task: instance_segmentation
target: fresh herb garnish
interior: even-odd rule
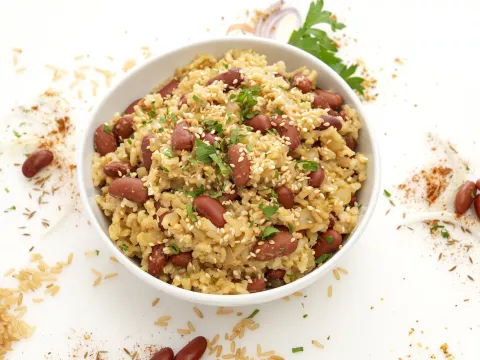
[[[239,93],[236,97],[236,102],[239,103],[241,112],[241,118],[242,120],[246,119],[250,119],[259,114],[259,111],[252,111],[252,109],[257,103],[256,96],[258,96],[260,92],[260,86],[256,85],[251,88],[242,88]]]
[[[302,347],[295,347],[297,348],[292,348],[292,353],[303,352],[304,350],[304,348]]]
[[[286,274],[286,276],[292,279],[296,279],[297,277],[297,275],[295,274]]]
[[[16,210],[16,206],[12,206],[4,210],[5,213],[11,211]]]
[[[186,196],[197,197],[203,194],[204,192],[204,185],[202,185],[195,191],[185,191]]]
[[[193,100],[202,105],[204,104],[204,101],[196,96],[197,95],[193,95]]]
[[[432,226],[430,229],[430,233],[431,233],[437,229],[440,228],[444,228],[444,226],[442,225],[437,225],[439,224]]]
[[[218,197],[222,196],[222,191],[217,191],[219,192],[209,195],[210,197],[215,199],[216,198],[220,198]]]
[[[172,152],[172,148],[170,147],[169,147],[164,150],[164,154],[169,158],[173,158],[174,156]]]
[[[206,131],[210,132],[213,131],[218,134],[222,132],[223,132],[223,128],[222,124],[218,123],[217,121],[211,120],[206,120],[202,122],[202,125],[204,125]]]
[[[189,158],[188,160],[189,164],[182,168],[182,171],[186,171],[190,169],[192,167],[197,164],[197,160],[193,158]]]
[[[287,226],[290,234],[294,233],[293,232],[293,229],[291,224],[288,224]]]
[[[348,66],[343,63],[341,59],[336,56],[338,49],[334,42],[325,31],[318,29],[312,27],[316,25],[324,23],[330,25],[333,32],[345,28],[344,24],[338,22],[331,12],[323,10],[324,0],[316,0],[311,3],[304,24],[300,29],[293,31],[289,40],[289,44],[299,48],[313,55],[328,65],[342,77],[352,89],[356,90],[362,95],[365,89],[363,85],[364,79],[360,77],[353,76],[357,69],[357,65],[352,65]]]
[[[238,139],[238,130],[239,132],[238,128],[235,128],[234,130],[233,128],[230,139],[230,144],[233,145],[237,143]]]
[[[111,127],[108,125],[104,125],[103,130],[106,133],[110,134],[111,132]],[[17,134],[15,134],[18,138]],[[15,131],[13,132],[15,133]]]
[[[191,204],[190,202],[186,204],[186,210],[190,220],[193,223],[197,221],[197,219],[194,213],[192,203]]]
[[[262,239],[267,239],[272,236],[276,233],[280,232],[281,231],[273,227],[268,226],[268,227],[265,228],[263,232]]]
[[[260,310],[258,309],[256,309],[246,318],[251,319],[256,315],[258,314]]]
[[[253,151],[253,146],[250,142],[248,145],[247,143],[247,147],[246,145],[248,151],[251,151],[249,152]]]
[[[332,257],[334,255],[331,253],[327,253],[329,254],[323,254],[318,257],[315,261],[317,264],[321,264],[323,263]]]
[[[180,253],[180,251],[177,245],[176,244],[172,244],[170,248],[171,248],[171,249],[172,254],[176,254],[175,255]]]
[[[132,144],[132,140],[131,139],[127,139],[127,142],[131,145]]]
[[[308,316],[308,314],[304,314],[303,317],[303,318],[307,318]]]
[[[283,112],[282,111],[278,109],[274,109],[274,113],[276,113],[276,114],[281,116],[282,114],[283,116]]]
[[[262,204],[260,204],[259,207],[268,219],[276,213],[279,208],[278,206],[274,206],[268,205],[270,206],[265,206]]]
[[[8,188],[4,188],[5,192],[9,193],[9,189]]]
[[[99,255],[100,251],[99,250],[95,250],[97,257]]]
[[[195,152],[197,160],[204,163],[211,163],[212,159],[211,160],[210,156],[215,154],[215,147],[204,142],[197,138],[195,138]]]
[[[123,251],[127,251],[129,248],[130,247],[126,244],[124,243],[123,242],[120,246]]]
[[[275,135],[279,135],[278,131],[275,129],[269,129],[266,131],[270,134]]]
[[[317,162],[306,160],[298,160],[295,166],[296,168],[301,167],[306,171],[315,172],[318,170],[318,166],[319,166]]]
[[[222,175],[228,175],[230,172],[230,167],[227,166],[217,154],[214,154],[210,155],[210,157],[217,165]]]
[[[328,244],[331,244],[333,241],[333,236],[327,236],[326,239]]]
[[[388,191],[384,189],[384,195],[388,198],[392,197],[391,196],[391,195]]]
[[[169,170],[164,166],[160,166],[160,167],[164,172],[169,173]]]
[[[252,228],[254,224],[254,221],[252,220],[249,225],[249,228]]]
[[[442,237],[445,238],[450,238],[450,235],[448,231],[449,230],[443,229],[442,228],[441,232],[440,232]]]

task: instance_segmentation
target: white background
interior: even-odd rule
[[[417,171],[445,157],[442,148],[433,153],[425,135],[429,132],[453,144],[460,153],[447,159],[449,167],[461,157],[469,163],[470,172],[457,165],[454,180],[480,177],[478,94],[480,79],[477,62],[480,51],[478,23],[480,4],[474,1],[404,0],[330,1],[326,4],[347,26],[349,46],[341,51],[348,59],[362,58],[378,81],[378,101],[365,104],[369,120],[374,126],[381,150],[384,188],[390,191],[397,206],[393,208],[382,194],[374,216],[357,246],[338,264],[350,272],[338,282],[331,273],[305,291],[306,298],[294,297],[260,306],[256,319],[262,326],[236,342],[254,356],[257,342],[266,350],[274,349],[286,359],[429,359],[433,353],[437,359],[445,359],[439,348],[445,341],[456,359],[480,359],[480,257],[477,237],[449,230],[460,243],[446,250],[443,238],[430,238],[427,227],[413,223],[414,231],[395,228],[403,222],[402,213],[407,212],[407,221],[428,208],[422,203],[401,205],[403,194],[394,188]],[[142,59],[141,46],[149,46],[154,55],[196,40],[224,34],[229,25],[245,17],[245,9],[266,8],[271,1],[48,1],[15,0],[2,3],[0,31],[0,113],[5,134],[0,146],[0,206],[1,237],[0,274],[12,267],[19,268],[29,266],[29,249],[32,245],[50,263],[65,259],[71,251],[75,254],[73,264],[59,276],[60,291],[54,299],[40,291],[25,298],[30,307],[25,319],[38,327],[33,337],[16,345],[8,359],[68,359],[77,356],[95,359],[96,350],[108,350],[107,359],[126,359],[123,349],[140,348],[140,360],[149,358],[142,350],[149,344],[179,348],[195,335],[203,335],[211,339],[215,333],[227,333],[240,318],[235,315],[215,316],[216,308],[198,306],[206,316],[202,321],[192,311],[192,305],[155,292],[109,259],[110,254],[90,226],[77,200],[71,200],[72,187],[64,185],[52,204],[40,208],[26,195],[31,188],[13,163],[22,161],[25,150],[11,133],[22,117],[11,112],[13,107],[36,104],[38,95],[50,86],[66,89],[65,96],[70,98],[77,139],[88,120],[88,110],[101,96],[78,102],[67,89],[73,79],[51,84],[51,73],[44,64],[51,64],[72,71],[77,65],[73,59],[76,55],[91,54],[83,63],[115,71],[119,79],[124,61],[130,58]],[[119,272],[120,276],[93,288],[92,267],[104,273]],[[24,49],[18,60],[27,69],[21,74],[15,73],[12,65],[13,47]],[[174,330],[185,327],[190,319],[198,329],[195,334],[181,338]],[[41,217],[61,221],[46,236],[40,222]],[[167,314],[173,316],[167,329],[152,325],[156,318]],[[27,223],[21,214],[24,206],[40,212]],[[305,15],[309,1],[295,1],[295,6]],[[88,258],[83,254],[92,248],[100,251],[98,258]],[[471,244],[471,265],[461,246]],[[32,237],[23,237],[17,226],[27,226]],[[310,345],[313,338],[325,345],[321,351]],[[36,305],[30,302],[31,297],[45,297],[45,302]],[[3,279],[1,287],[16,285],[12,279]],[[291,347],[305,347],[304,353],[292,354]],[[150,304],[155,297],[162,298],[154,309]],[[327,298],[328,285],[333,285],[333,297]],[[247,314],[257,307],[248,307],[237,310]],[[6,213],[2,209],[16,205],[17,210]],[[395,62],[394,58],[402,58],[404,66]],[[436,259],[441,251],[445,255],[440,262]],[[91,333],[90,341],[83,338],[85,333]],[[478,224],[470,229],[478,234]],[[55,211],[59,203],[64,211]],[[468,281],[467,274],[477,281]],[[456,264],[456,271],[448,272]]]

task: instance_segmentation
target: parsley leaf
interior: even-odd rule
[[[260,204],[259,207],[265,215],[267,218],[271,218],[271,216],[272,216],[276,213],[279,208],[278,206],[265,206],[262,204]]]
[[[197,160],[204,163],[211,163],[212,158],[211,160],[210,156],[215,154],[215,150],[214,146],[206,144],[206,143],[202,141],[197,138],[195,138],[195,152]]]
[[[202,185],[195,191],[185,191],[186,196],[197,197],[203,194],[204,190],[204,186]]]
[[[292,234],[293,233],[293,229],[291,224],[286,225],[288,226],[289,233]]]
[[[222,175],[228,175],[230,172],[230,168],[228,167],[227,166],[217,154],[214,154],[210,155],[210,157],[217,165],[219,168]]]
[[[106,133],[110,134],[111,132],[112,131],[110,126],[108,125],[104,125],[103,130]],[[14,134],[18,137],[20,137],[16,135],[18,134]]]
[[[197,219],[194,213],[192,203],[191,204],[190,202],[186,204],[186,210],[190,220],[193,223],[197,221]]]
[[[120,245],[120,246],[123,251],[127,251],[129,248],[127,244],[123,243]]]
[[[216,132],[215,133],[219,134],[219,133],[223,132],[223,128],[222,124],[218,123],[217,121],[211,120],[206,120],[202,122],[202,125],[204,125],[206,131],[211,132],[212,130]]]
[[[318,257],[315,261],[319,265],[323,263],[332,257],[334,255],[331,253],[327,253],[329,254],[323,254]]]
[[[384,189],[384,195],[388,198],[392,197],[391,196],[391,195],[388,191]]]
[[[216,198],[220,198],[218,197],[222,196],[222,191],[217,191],[219,192],[209,195],[210,197],[215,199]]]
[[[236,102],[239,103],[241,112],[241,118],[242,120],[246,119],[250,119],[260,113],[257,111],[252,111],[253,106],[257,104],[256,96],[258,96],[260,92],[260,86],[256,85],[251,88],[242,88],[239,93],[236,97]]]
[[[333,236],[327,236],[326,239],[329,245],[330,244],[333,242]]]
[[[444,228],[444,226],[442,225],[437,225],[439,224],[432,226],[430,229],[430,233],[431,233],[437,229],[440,228]]]
[[[299,162],[298,160],[295,166],[296,167],[302,167],[304,170],[312,172],[316,172],[318,170],[318,166],[319,166],[317,162],[305,160],[300,160]]]
[[[196,96],[197,95],[193,95],[193,100],[202,105],[204,104],[204,101]]]
[[[303,352],[304,350],[304,348],[302,347],[295,347],[297,348],[292,348],[292,353]]]
[[[232,145],[237,144],[238,140],[238,130],[239,132],[238,128],[234,128],[236,129],[233,129],[231,134],[230,143]]]
[[[171,147],[169,147],[165,149],[164,153],[167,157],[172,158],[175,156],[173,155]]]
[[[180,251],[177,245],[176,244],[172,244],[170,248],[173,255],[174,253],[175,255],[180,253]]]
[[[448,231],[449,230],[443,229],[442,228],[441,232],[440,232],[442,237],[445,238],[450,238],[450,235]]]
[[[265,228],[263,232],[262,239],[267,239],[272,236],[276,233],[280,232],[281,231],[273,227],[268,226],[268,227]]]
[[[311,3],[304,24],[300,29],[293,31],[289,40],[289,44],[299,48],[313,55],[328,65],[342,77],[352,89],[356,90],[362,95],[364,91],[363,78],[353,76],[357,69],[357,65],[352,65],[348,66],[344,64],[342,60],[336,56],[338,50],[334,42],[325,31],[318,29],[312,27],[319,24],[328,24],[333,32],[345,28],[344,24],[338,22],[332,13],[323,9],[324,0],[316,0]]]
[[[246,318],[250,319],[252,318],[259,313],[260,310],[258,309],[256,309]]]
[[[274,109],[274,113],[276,113],[278,115],[282,116],[283,114],[283,112],[282,111],[278,109]]]

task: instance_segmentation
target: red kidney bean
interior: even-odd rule
[[[168,83],[161,89],[157,92],[164,98],[168,96],[171,96],[174,90],[178,88],[179,82],[177,79],[173,79]]]
[[[228,161],[232,168],[234,176],[234,183],[237,188],[246,186],[249,180],[250,170],[250,161],[247,156],[247,150],[242,147],[238,145],[232,145],[228,151]]]
[[[240,72],[241,68],[232,68],[223,73],[216,76],[210,79],[206,84],[207,87],[216,81],[221,81],[228,86],[223,90],[226,91],[231,90],[240,86],[242,81],[243,81],[243,77],[241,73]]]
[[[275,228],[280,231],[285,232],[289,232],[289,231],[288,227],[287,227],[283,225],[277,225],[277,224],[273,226]]]
[[[345,135],[344,138],[346,145],[349,148],[354,152],[357,145],[357,141],[353,138],[353,136],[349,134],[350,135]]]
[[[118,142],[120,142],[128,138],[132,135],[134,131],[133,126],[133,118],[129,116],[125,116],[117,120],[117,121],[113,127],[113,133],[116,138]]]
[[[142,156],[143,160],[143,164],[146,169],[149,170],[152,164],[152,158],[153,152],[154,151],[150,150],[151,139],[152,139],[156,138],[152,135],[148,135],[143,137],[141,145]]]
[[[341,130],[342,126],[342,123],[338,118],[326,115],[322,115],[321,118],[324,120],[322,124],[320,124],[319,128],[320,130],[324,130],[330,127],[331,126],[335,127],[338,131]]]
[[[102,156],[104,156],[110,152],[114,152],[117,148],[117,143],[115,137],[110,130],[105,131],[105,125],[101,125],[95,130],[94,141],[94,146],[97,152]]]
[[[278,200],[281,205],[286,209],[291,209],[294,205],[294,195],[292,191],[287,187],[283,185],[276,188],[275,191],[278,196]]]
[[[480,190],[480,179],[476,181],[476,187],[479,191]]]
[[[315,93],[316,93],[315,98],[320,97],[324,99],[328,105],[327,107],[332,109],[336,109],[342,105],[343,103],[343,98],[339,95],[328,91],[317,89],[316,88]]]
[[[270,118],[269,117],[262,114],[259,114],[246,121],[245,125],[252,127],[255,132],[259,131],[263,134],[264,134],[272,127]]]
[[[247,291],[250,293],[254,293],[264,291],[266,286],[266,282],[265,279],[252,279],[252,282],[249,282],[247,285]]]
[[[124,113],[128,115],[129,114],[133,114],[135,112],[134,107],[136,105],[143,99],[141,98],[134,101],[125,109]]]
[[[477,216],[480,220],[480,195],[476,195],[474,201],[474,209]]]
[[[320,95],[315,95],[312,103],[312,107],[315,108],[328,109],[329,107],[328,101],[323,97]]]
[[[215,135],[212,134],[208,132],[204,132],[201,137],[202,140],[207,142],[211,145],[213,146],[216,140],[215,139]]]
[[[162,273],[163,269],[167,263],[168,257],[163,251],[164,247],[163,243],[159,245],[152,246],[152,251],[149,257],[148,266],[148,272],[153,276],[158,277]]]
[[[108,190],[110,195],[117,198],[124,198],[131,201],[141,203],[145,203],[148,199],[148,191],[141,179],[124,177],[123,178],[115,179],[110,185]]]
[[[104,168],[104,173],[105,175],[113,178],[117,178],[125,175],[129,173],[133,172],[134,168],[128,163],[124,162],[111,162],[107,164],[106,164]]]
[[[233,201],[239,198],[239,195],[236,191],[234,194],[226,193],[222,193],[222,196],[227,199]]]
[[[192,260],[192,251],[188,252],[183,252],[171,256],[171,263],[176,266],[181,267],[186,267]]]
[[[185,95],[182,95],[179,101],[178,107],[179,109],[185,104],[187,104],[187,99]]]
[[[349,205],[351,207],[355,206],[356,201],[357,203],[357,198],[354,194],[351,198],[351,202],[350,200]]]
[[[342,110],[339,112],[339,115],[344,119],[342,120],[346,120],[347,118],[347,116],[346,111]]]
[[[223,216],[226,211],[224,207],[217,200],[210,197],[211,196],[204,195],[196,197],[193,202],[196,208],[196,210],[201,216],[205,217],[212,222],[212,224],[219,228],[223,228],[226,222]]]
[[[475,183],[471,181],[467,181],[464,185],[461,186],[456,195],[455,202],[455,212],[458,214],[462,214],[466,212],[471,205],[475,197],[476,191],[476,187]]]
[[[321,237],[314,246],[315,256],[316,259],[324,254],[332,253],[337,250],[342,243],[342,235],[333,229],[330,229],[321,235]]]
[[[309,175],[308,185],[313,187],[315,188],[319,188],[323,182],[325,177],[325,173],[322,167],[319,164],[317,171],[313,172],[312,171]]]
[[[265,276],[269,280],[276,280],[283,279],[286,273],[286,271],[281,269],[275,269],[277,270],[272,269],[268,269]]]
[[[275,73],[274,76],[277,77],[282,77],[285,81],[286,82],[289,84],[288,89],[290,86],[290,84],[288,78],[286,76],[279,73]]]
[[[200,360],[202,356],[205,352],[207,347],[207,341],[204,336],[200,336],[195,338],[191,341],[183,348],[178,352],[174,359],[175,360]]]
[[[293,121],[289,118],[282,118],[281,116],[277,116],[272,119],[273,123],[274,123],[277,130],[282,137],[288,137],[290,144],[289,146],[290,150],[294,150],[299,146],[300,142],[298,131],[295,126],[290,124]]]
[[[172,138],[172,148],[178,150],[190,150],[193,148],[194,140],[194,135],[186,129],[190,126],[185,122],[177,123],[173,131]]]
[[[168,347],[164,348],[163,347],[160,351],[156,352],[150,360],[173,360],[174,358],[174,353],[172,349]]]
[[[312,89],[312,84],[310,80],[304,75],[300,73],[298,73],[293,76],[291,84],[293,87],[297,87],[302,93],[307,93],[311,91]]]
[[[257,244],[253,247],[252,251],[256,256],[256,260],[263,261],[270,260],[280,256],[288,255],[292,253],[296,250],[298,244],[298,240],[293,237],[293,235],[288,232],[284,232],[280,231],[282,232],[275,233],[271,238],[266,240],[262,240],[263,244],[261,246],[257,241]],[[273,244],[269,243],[272,239]]]
[[[165,216],[172,213],[172,211],[168,211],[164,213],[159,216],[157,216],[157,220],[158,226],[160,230],[167,230],[162,226],[162,222]]]
[[[22,166],[22,172],[25,177],[30,178],[34,177],[40,170],[52,163],[54,157],[52,152],[49,150],[38,150],[30,155],[24,162]]]

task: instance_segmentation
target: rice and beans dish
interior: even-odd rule
[[[220,59],[207,55],[199,55],[188,65],[175,71],[174,76],[97,128],[94,135],[93,182],[101,190],[96,200],[104,214],[110,219],[109,237],[126,256],[139,259],[141,268],[160,280],[185,289],[209,294],[242,294],[262,291],[284,285],[304,276],[329,259],[355,227],[359,216],[359,206],[355,195],[365,181],[367,158],[356,150],[360,122],[354,109],[343,103],[342,97],[325,89],[316,89],[317,73],[304,67],[289,73],[283,61],[268,65],[266,57],[251,50],[231,50]]]

